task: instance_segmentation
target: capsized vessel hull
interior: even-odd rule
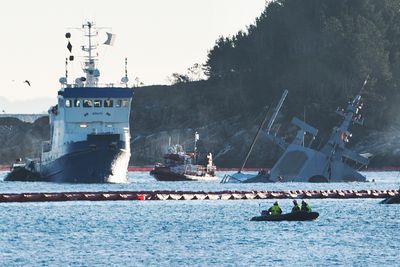
[[[354,124],[363,124],[363,118],[360,113],[363,106],[362,100],[360,94],[356,95],[353,100],[349,102],[346,109],[338,108],[335,112],[343,118],[341,125],[333,127],[330,137],[322,148],[313,146],[313,141],[317,138],[318,130],[305,122],[295,117],[292,120],[292,124],[298,127],[297,133],[290,144],[283,138],[271,133],[272,126],[279,110],[287,94],[287,90],[285,90],[279,103],[271,119],[265,132],[266,137],[281,147],[284,151],[278,160],[271,169],[268,174],[260,174],[244,178],[242,174],[228,175],[221,181],[225,183],[230,182],[252,183],[265,182],[366,182],[366,177],[357,171],[362,167],[369,163],[368,153],[360,154],[353,150],[347,148],[346,145],[352,135],[349,131],[349,127]],[[245,164],[258,135],[258,131],[246,157]],[[266,116],[259,129],[261,129],[265,121]],[[366,80],[362,88],[366,85]]]

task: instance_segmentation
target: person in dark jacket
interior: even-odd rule
[[[307,203],[303,200],[301,204],[301,211],[308,212],[312,212],[311,208],[308,203]]]
[[[276,201],[273,205],[273,206],[268,209],[269,214],[274,215],[278,215],[282,213],[282,211],[280,207],[279,206],[278,202]]]
[[[297,212],[301,211],[300,205],[298,204],[296,200],[293,200],[293,204],[292,211],[290,212],[294,213],[292,212]]]

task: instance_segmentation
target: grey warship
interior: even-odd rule
[[[244,174],[239,171],[238,173],[224,177],[222,183],[235,183],[239,182],[244,183],[267,182],[365,182],[367,178],[346,162],[352,161],[353,165],[362,167],[370,163],[368,158],[346,147],[346,145],[352,135],[349,131],[350,126],[356,124],[362,125],[364,120],[360,113],[363,105],[361,94],[367,80],[366,80],[361,90],[348,104],[346,109],[338,108],[335,112],[342,117],[342,123],[338,126],[334,127],[327,142],[326,142],[319,151],[310,147],[318,134],[318,130],[305,122],[295,117],[290,122],[298,128],[297,134],[290,144],[281,137],[271,133],[271,127],[288,92],[285,91],[266,130],[263,131],[266,137],[282,148],[284,152],[269,172],[261,172],[257,175]],[[305,140],[311,140],[306,145]]]

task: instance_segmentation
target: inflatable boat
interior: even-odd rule
[[[309,221],[314,220],[318,218],[319,214],[318,212],[305,212],[300,211],[298,212],[288,213],[284,214],[272,215],[268,214],[266,215],[256,216],[251,219],[251,221]]]

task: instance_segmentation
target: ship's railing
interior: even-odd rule
[[[185,174],[192,175],[197,175],[199,176],[207,174],[214,174],[216,170],[216,166],[209,166],[193,165],[186,165],[185,170]]]
[[[99,83],[93,86],[90,86],[90,88],[110,88],[119,88],[124,87],[129,88],[133,88],[134,86],[127,85],[118,83]],[[62,87],[64,88],[78,88],[87,87],[82,84],[79,84],[76,83],[72,84],[67,84]]]

